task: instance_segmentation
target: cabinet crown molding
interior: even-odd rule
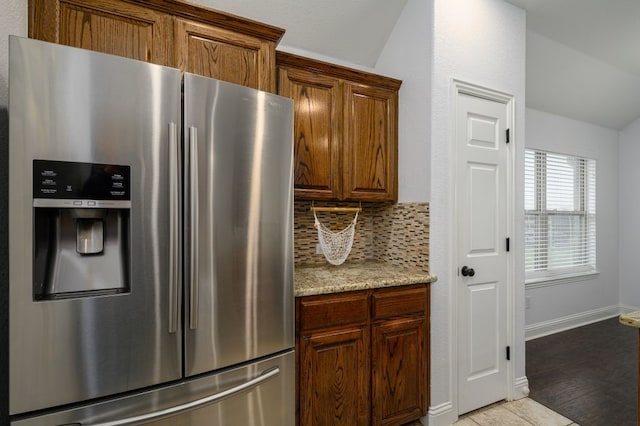
[[[278,43],[286,31],[281,28],[210,8],[202,5],[176,0],[125,0],[125,1],[159,11],[209,24],[219,27],[269,40]]]
[[[400,88],[402,81],[394,78],[383,76],[369,72],[330,63],[281,51],[276,51],[276,62],[278,66],[289,66],[306,69],[306,70],[333,77],[348,80],[352,82],[366,85],[370,85],[396,91]]]

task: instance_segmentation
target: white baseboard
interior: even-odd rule
[[[430,406],[428,412],[427,417],[423,417],[421,421],[423,425],[434,426],[449,426],[457,421],[458,421],[458,416],[451,401],[446,402],[435,406]],[[529,396],[529,384],[526,376],[523,376],[515,379],[514,386],[515,392],[513,396],[513,400],[520,399]]]
[[[627,305],[622,305],[621,303],[620,308],[620,313],[628,313],[638,311],[640,311],[640,307],[635,307]]]
[[[530,391],[529,386],[528,380],[526,376],[521,376],[523,377],[516,378],[514,385],[515,392],[514,393],[513,400],[517,400],[528,396]]]
[[[458,420],[458,416],[454,409],[453,405],[451,401],[446,402],[435,406],[430,406],[428,412],[427,417],[421,419],[423,424],[430,426],[448,426],[453,424]]]
[[[636,308],[620,305],[614,305],[606,307],[600,308],[555,319],[528,325],[525,328],[525,340],[530,340],[560,332],[607,319],[620,315],[622,313],[634,311]]]

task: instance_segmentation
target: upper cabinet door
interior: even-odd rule
[[[186,19],[176,18],[174,27],[176,60],[174,66],[185,71],[265,91],[275,92],[275,59],[273,53],[275,46],[273,42],[248,35],[191,21]]]
[[[343,198],[348,200],[371,201],[388,201],[397,199],[397,180],[396,176],[397,152],[397,108],[398,98],[397,91],[366,85],[345,83],[345,98],[344,174]]]
[[[340,167],[339,142],[341,134],[342,124],[340,86],[338,79],[299,69],[283,67],[279,68],[279,94],[294,99],[294,176],[295,194],[296,198],[325,199],[340,199]]]
[[[171,35],[172,17],[167,14],[119,0],[29,0],[29,36],[32,38],[86,49],[164,65],[168,65],[171,57]]]

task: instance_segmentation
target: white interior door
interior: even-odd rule
[[[508,339],[508,303],[507,299],[509,274],[508,236],[510,219],[509,179],[510,167],[509,143],[507,139],[508,119],[508,104],[462,93],[456,95],[456,125],[457,198],[458,324],[458,346],[459,414],[464,413],[506,398],[508,394],[507,345]]]

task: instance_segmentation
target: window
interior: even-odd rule
[[[528,282],[582,274],[596,271],[596,164],[595,160],[541,151],[525,150],[525,273]]]

